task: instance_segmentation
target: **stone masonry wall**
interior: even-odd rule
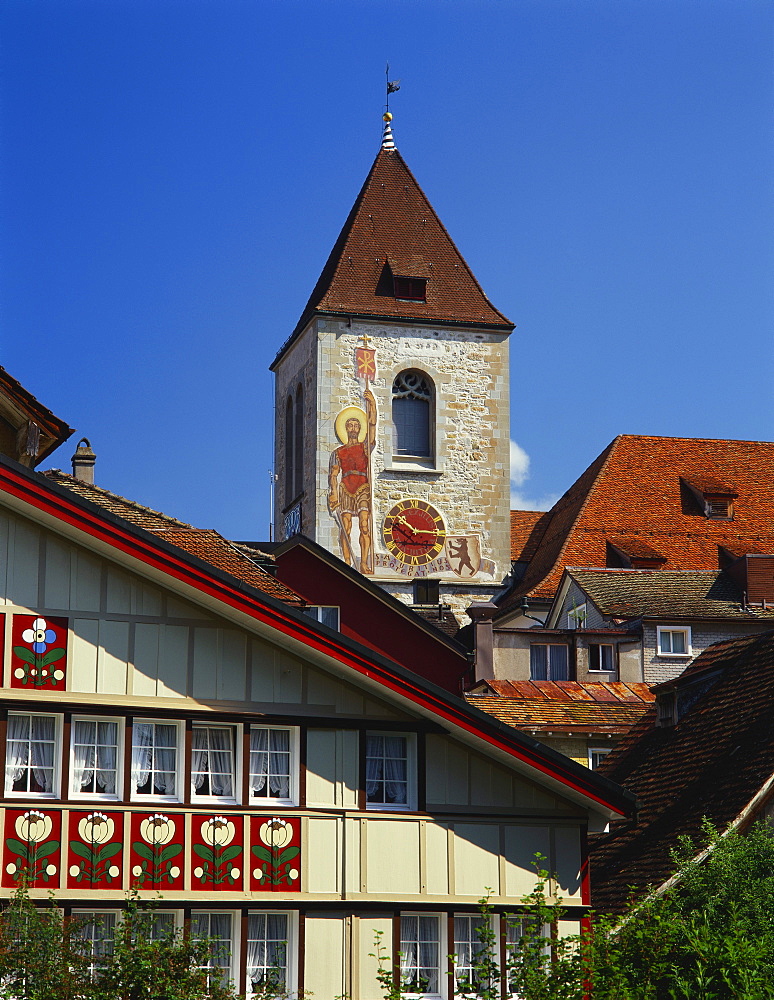
[[[405,326],[378,322],[319,320],[317,333],[319,356],[316,495],[318,542],[340,556],[337,526],[327,510],[328,472],[331,451],[339,445],[334,428],[335,417],[345,406],[362,406],[363,381],[356,376],[355,353],[365,333],[376,352],[377,377],[371,385],[378,409],[377,441],[372,455],[375,551],[386,552],[380,532],[386,513],[398,500],[415,497],[435,505],[444,517],[448,534],[479,534],[483,557],[494,562],[493,572],[463,581],[450,572],[441,577],[447,585],[462,584],[460,597],[481,586],[493,594],[510,566],[509,516],[509,372],[507,336],[471,330]],[[424,371],[435,385],[435,462],[429,463],[402,462],[393,458],[392,385],[396,374],[408,368]],[[383,568],[375,574],[379,582],[392,581],[391,591],[400,597],[411,592],[411,580]]]
[[[285,420],[287,394],[292,391],[294,398],[299,382],[304,388],[304,459],[302,499],[301,503],[302,521],[301,532],[311,539],[316,539],[315,528],[316,515],[315,496],[317,478],[316,427],[317,397],[317,357],[315,333],[311,327],[307,329],[284,356],[275,374],[275,434],[274,439],[275,473],[278,477],[275,485],[274,526],[275,541],[284,539],[283,528],[283,512],[294,497],[285,497]]]

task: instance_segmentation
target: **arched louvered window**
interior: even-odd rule
[[[431,458],[433,454],[434,390],[432,382],[425,373],[415,370],[408,370],[399,373],[394,380],[392,390],[392,415],[395,433],[395,455],[400,456],[409,456],[423,458]]]

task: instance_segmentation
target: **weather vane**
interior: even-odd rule
[[[386,100],[384,120],[388,122],[392,120],[392,116],[389,109],[389,96],[400,89],[400,80],[389,80],[389,62],[386,65]]]

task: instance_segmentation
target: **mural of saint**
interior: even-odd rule
[[[356,406],[345,407],[336,417],[335,430],[341,445],[330,454],[327,502],[329,512],[337,522],[342,556],[347,563],[364,574],[372,575],[374,571],[371,456],[376,440],[377,413],[375,399],[366,382],[363,398],[366,410]],[[359,529],[359,559],[355,555],[352,527],[353,517],[357,517]]]

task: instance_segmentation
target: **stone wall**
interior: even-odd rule
[[[341,322],[319,321],[319,419],[317,427],[317,541],[340,556],[337,528],[327,509],[328,470],[331,451],[338,446],[334,425],[336,415],[347,406],[363,404],[364,381],[356,376],[355,353],[365,333],[376,352],[377,376],[370,386],[378,408],[377,438],[372,460],[375,545],[384,554],[380,530],[391,505],[405,498],[419,498],[435,506],[444,517],[448,534],[479,534],[483,559],[493,562],[490,571],[464,581],[451,572],[434,574],[450,585],[464,583],[461,594],[482,585],[493,594],[509,567],[509,373],[507,336],[471,330],[405,326],[363,321]],[[435,454],[432,462],[403,462],[393,456],[392,385],[396,374],[409,368],[422,370],[432,380],[435,390]],[[397,593],[410,593],[412,580],[384,566],[376,571],[376,579],[396,584]]]

